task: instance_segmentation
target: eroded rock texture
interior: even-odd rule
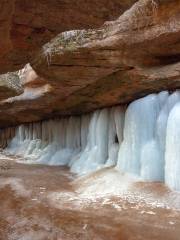
[[[130,7],[135,0],[90,0],[37,0],[1,0],[0,5],[0,36],[4,36],[0,40],[0,49],[1,53],[0,60],[0,72],[12,71],[19,68],[19,69],[29,62],[29,59],[34,56],[39,49],[52,38],[61,32],[73,29],[78,29],[98,27],[102,25],[104,21],[116,19],[123,11]]]
[[[2,48],[6,52],[4,56],[8,56],[10,64],[3,66],[18,66],[24,63],[31,62],[32,69],[28,64],[20,75],[21,86],[25,91],[21,94],[1,101],[1,108],[0,122],[2,126],[13,125],[23,122],[34,121],[59,115],[78,114],[91,111],[98,108],[127,103],[135,99],[150,93],[168,89],[176,89],[180,87],[180,0],[140,0],[121,15],[124,9],[135,1],[120,1],[99,1],[95,5],[94,1],[86,1],[86,7],[81,9],[84,3],[80,1],[74,1],[74,7],[67,7],[70,1],[38,1],[38,5],[25,1],[26,4],[34,5],[24,15],[20,14],[22,5],[19,0],[14,2],[18,11],[14,14],[7,21],[11,22],[11,35],[7,32],[12,48]],[[45,32],[34,35],[34,30],[25,36],[32,36],[32,44],[27,46],[19,35],[18,27],[22,27],[17,21],[26,23],[25,30],[30,21],[32,25],[32,30],[37,22],[42,25],[47,23]],[[52,19],[50,13],[48,3],[58,9],[60,2],[63,13]],[[37,21],[36,17],[45,16],[36,12],[34,21],[29,15],[42,9],[46,12],[48,17]],[[77,29],[87,28],[82,30],[77,30],[61,33],[43,46],[43,43],[61,31],[73,28]],[[17,58],[10,58],[15,49],[17,53]],[[55,29],[47,34],[47,38],[43,34],[47,33],[47,29]],[[26,46],[21,55],[19,51],[22,46]],[[105,23],[99,27],[105,20],[112,20]],[[121,16],[113,20],[118,14]],[[5,7],[8,1],[4,1]],[[18,58],[19,63],[15,64]],[[41,50],[37,52],[41,45]],[[13,30],[16,37],[12,34]]]

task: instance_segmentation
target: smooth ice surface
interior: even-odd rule
[[[158,95],[152,93],[151,95],[133,102],[129,106],[126,112],[125,116],[124,139],[119,151],[118,162],[118,167],[124,171],[130,172],[139,175],[141,171],[141,162],[141,158],[142,154],[141,153],[143,148],[147,143],[155,138],[155,131],[156,121],[160,108],[159,104]]]
[[[166,149],[165,158],[166,162],[165,169],[165,180],[168,186],[176,190],[180,190],[180,102],[179,101],[174,107],[170,113],[168,120],[167,126],[166,145]]]
[[[150,141],[146,144],[143,147],[141,151],[141,176],[144,180],[151,181],[163,181],[164,173],[163,175],[164,167],[164,163],[161,156],[161,153],[158,148],[158,142],[154,140]]]
[[[180,189],[180,185],[178,181],[180,170],[180,164],[179,164],[180,154],[178,157],[178,149],[180,149],[180,141],[172,142],[176,140],[180,134],[178,131],[178,114],[180,114],[180,108],[176,108],[176,112],[175,114],[173,108],[180,100],[180,91],[175,91],[174,93],[170,94],[166,91],[156,94],[151,94],[141,99],[135,101],[130,104],[127,109],[125,115],[124,138],[119,150],[117,168],[127,172],[133,173],[142,177],[143,180],[150,181],[164,181],[164,177],[169,186],[175,189]],[[171,131],[173,125],[174,127],[173,131]],[[177,129],[176,135],[174,134]]]
[[[176,91],[170,94],[167,90],[156,94],[151,94],[145,97],[132,102],[127,108],[122,106],[115,107],[98,110],[90,114],[74,117],[63,118],[24,125],[11,129],[0,130],[0,142],[2,146],[8,145],[6,151],[12,154],[23,156],[25,162],[42,163],[52,165],[68,165],[72,171],[79,174],[83,174],[97,170],[103,167],[116,166],[116,168],[122,172],[127,172],[135,175],[146,181],[164,181],[170,187],[180,191],[180,129],[179,125],[180,119],[180,92]]]

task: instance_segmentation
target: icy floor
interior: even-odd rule
[[[124,174],[112,168],[108,168],[96,172],[87,176],[79,178],[74,180],[72,184],[74,186],[75,192],[54,192],[49,194],[48,198],[58,207],[65,203],[70,202],[70,206],[74,205],[73,207],[77,206],[77,208],[83,208],[89,205],[97,202],[103,205],[109,204],[118,209],[123,207],[118,205],[120,205],[122,201],[126,202],[130,204],[136,204],[135,208],[138,209],[142,207],[158,208],[173,209],[180,212],[180,193],[173,191],[171,191],[162,184],[160,183],[152,183],[138,182],[138,179],[128,174]],[[113,202],[116,197],[116,203]]]
[[[123,173],[113,168],[105,168],[94,173],[80,177],[72,177],[70,173],[64,172],[63,175],[73,180],[71,183],[73,187],[74,191],[70,191],[50,192],[47,197],[51,201],[55,202],[60,198],[62,203],[63,201],[68,202],[68,201],[73,202],[81,207],[90,203],[95,202],[100,202],[101,199],[103,204],[112,203],[110,199],[113,197],[119,197],[125,201],[133,204],[138,202],[138,205],[148,205],[152,207],[160,207],[170,209],[180,210],[180,192],[172,191],[165,187],[164,184],[158,183],[154,183],[142,182],[138,179],[131,175]],[[23,185],[19,183],[23,181],[19,178],[16,182],[13,178],[8,178],[0,182],[0,186],[2,185],[11,184],[12,189],[18,189],[26,195],[28,191],[25,190]],[[11,169],[11,161],[21,162],[22,159],[12,156],[6,156],[1,153],[0,156],[1,169],[7,170],[9,165]]]
[[[104,169],[90,175],[79,178],[72,174],[65,168],[40,165],[26,165],[15,162],[16,159],[7,157],[0,155],[0,204],[1,208],[0,221],[0,240],[7,240],[66,240],[110,240],[124,240],[128,239],[133,240],[149,240],[160,239],[178,240],[180,235],[180,194],[169,190],[163,184],[157,183],[145,183],[141,182],[129,175],[121,173],[113,168]]]

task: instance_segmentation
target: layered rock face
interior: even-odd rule
[[[102,25],[106,21],[115,19],[135,2],[135,0],[98,0],[100,1],[92,0],[83,1],[85,0],[60,0],[37,0],[39,1],[34,0],[30,1],[26,0],[23,1],[19,0],[2,0],[0,4],[0,35],[3,36],[0,40],[0,49],[1,53],[0,60],[0,71],[11,71],[14,69],[19,69],[29,62],[31,57],[33,57],[42,46],[44,44],[61,32],[73,29],[78,29],[98,27]]]
[[[34,35],[34,31],[28,32],[26,26],[19,36],[19,26],[22,30],[21,22],[32,23],[31,30],[35,29],[32,19],[28,14],[24,13],[24,19],[22,15],[22,4],[18,1],[11,1],[13,14],[7,22],[14,23],[6,26],[11,26],[11,31],[7,35],[10,43],[9,47],[3,47],[4,55],[1,71],[17,68],[21,65],[30,62],[18,75],[20,84],[21,92],[11,94],[9,98],[4,95],[1,104],[0,126],[7,126],[19,124],[23,122],[30,122],[61,115],[71,115],[85,113],[99,108],[128,103],[133,100],[153,92],[164,90],[173,90],[179,88],[180,84],[180,12],[180,0],[141,0],[132,5],[136,1],[102,1],[98,1],[99,7],[91,1],[86,1],[85,11],[81,16],[80,6],[85,6],[79,1],[73,4],[74,8],[68,8],[68,1],[63,1],[62,5],[57,1],[48,2],[56,9],[67,9],[51,22],[50,7],[46,1],[39,1],[30,7],[28,12],[34,13],[37,18],[34,23],[38,23],[42,26],[46,23],[45,34],[40,26],[36,28],[42,30]],[[73,30],[59,34],[48,43],[42,46],[46,42],[52,37],[63,30],[88,28],[92,28],[87,30]],[[28,37],[32,38],[32,44],[28,45],[24,42]],[[47,17],[41,13],[36,13],[41,10],[47,13]],[[131,5],[132,6],[121,15],[124,10]],[[50,33],[46,34],[48,29],[53,29]],[[67,12],[67,21],[63,20]],[[18,54],[11,54],[16,49]],[[108,14],[102,16],[103,10]],[[28,9],[29,3],[25,1]],[[8,1],[4,1],[5,7]],[[21,46],[25,47],[23,52]],[[41,50],[37,52],[41,45]],[[38,17],[42,20],[37,21]],[[120,17],[116,18],[119,13]],[[100,26],[105,21],[104,25]],[[8,55],[8,60],[5,64]]]

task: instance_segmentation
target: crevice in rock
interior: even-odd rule
[[[162,65],[167,65],[176,63],[180,62],[180,53],[178,54],[171,55],[167,55],[155,56],[155,58],[159,60]]]

